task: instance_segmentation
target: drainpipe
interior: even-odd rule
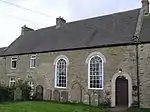
[[[7,82],[7,74],[6,61],[6,56],[3,57],[4,65],[4,83],[6,86]]]
[[[137,39],[137,41],[135,41],[136,49],[136,68],[137,72],[136,70],[137,74],[137,94],[138,104],[137,105],[139,109],[140,107],[140,85],[139,72],[139,60],[138,47],[139,43],[138,45],[138,37],[137,36],[133,37]]]
[[[137,68],[136,66],[137,70],[137,84],[138,88],[136,89],[138,89],[137,93],[138,97],[138,108],[140,108],[140,86],[139,88],[140,84],[139,73],[139,62],[138,49],[138,44],[136,44],[136,64]]]

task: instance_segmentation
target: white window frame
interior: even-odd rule
[[[17,69],[17,58],[16,57],[12,57],[11,60],[10,68],[13,69]],[[16,68],[13,67],[12,64],[13,61],[16,61]]]
[[[30,68],[36,68],[36,55],[31,55],[30,60]],[[33,61],[34,59],[35,61],[35,66],[32,66],[33,64],[32,65]]]
[[[102,53],[98,52],[94,52],[92,53],[88,56],[86,60],[86,64],[88,65],[88,89],[97,90],[103,90],[104,84],[104,63],[106,62],[106,58],[105,57]],[[91,88],[90,85],[90,62],[93,57],[95,57],[96,56],[100,57],[100,58],[102,61],[102,88]]]
[[[61,55],[57,57],[54,62],[55,68],[55,85],[54,83],[55,87],[55,88],[59,88],[66,89],[67,88],[68,78],[68,69],[69,61],[67,57],[63,55]],[[64,59],[66,62],[66,87],[63,87],[57,86],[57,64],[60,59]]]
[[[9,80],[9,87],[11,87],[11,83],[16,83],[15,78],[14,77],[10,77]],[[13,79],[13,80],[12,81],[12,79]]]

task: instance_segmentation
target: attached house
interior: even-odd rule
[[[81,101],[84,103],[90,103],[93,105],[110,101],[111,107],[122,105],[130,107],[134,104],[136,104],[141,107],[150,107],[150,66],[150,27],[149,4],[148,0],[142,0],[142,8],[117,13],[104,16],[96,17],[78,21],[67,23],[64,19],[60,17],[56,19],[56,25],[51,27],[43,28],[38,30],[34,30],[23,25],[21,35],[10,45],[6,48],[0,49],[0,72],[1,82],[9,86],[14,85],[17,80],[27,80],[36,87],[37,86],[43,86],[43,99],[48,100],[50,99],[55,100]]]

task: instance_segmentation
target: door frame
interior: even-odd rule
[[[117,77],[116,82],[116,106],[128,106],[128,80],[123,76],[119,76],[121,77]]]
[[[122,72],[124,73],[117,73],[112,77],[111,84],[111,107],[115,107],[116,105],[116,79],[120,76],[121,76],[125,77],[128,81],[128,107],[130,107],[132,103],[132,80],[130,76],[126,73]]]

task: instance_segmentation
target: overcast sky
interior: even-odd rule
[[[97,16],[105,15],[117,12],[133,9],[141,7],[141,1],[139,0],[0,0],[0,47],[2,47],[7,46],[17,38],[21,33],[21,27],[26,24],[26,26],[27,26],[34,29],[39,29],[41,28],[50,26],[55,25],[55,18],[61,16],[68,22],[83,19],[89,18]],[[33,11],[26,10],[12,5],[10,5],[11,3],[28,9],[35,10]],[[10,3],[10,4],[6,3],[3,2],[5,1]],[[37,12],[39,13],[34,13]]]

